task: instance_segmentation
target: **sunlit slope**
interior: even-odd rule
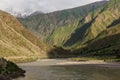
[[[119,58],[120,56],[120,23],[116,25],[111,27],[112,28],[110,28],[106,30],[105,30],[99,34],[96,38],[89,42],[89,43],[86,47],[80,48],[79,48],[76,50],[74,51],[81,54],[82,52],[85,56],[86,55],[94,57],[92,56],[98,56],[102,58],[102,57],[107,58]]]
[[[116,49],[120,49],[120,23],[117,24],[106,30],[105,30],[98,35],[95,39],[90,42],[89,46],[91,46],[91,49],[103,49],[108,47],[108,48],[112,47],[110,48]]]
[[[35,36],[33,35],[25,29],[24,30],[23,26],[17,21],[18,20],[9,14],[2,11],[0,11],[0,57],[14,57],[12,58],[19,57],[24,57],[22,58],[27,57],[36,56],[40,55],[39,56],[45,55],[46,46],[45,45],[42,41]]]
[[[86,16],[87,14],[100,6],[101,6],[107,2],[105,1],[100,1],[102,2],[98,2],[94,3],[79,7],[71,9],[59,11],[54,12],[46,14],[42,14],[32,15],[25,18],[18,18],[19,21],[28,29],[36,34],[40,36],[48,43],[52,45],[57,45],[62,46],[70,37],[73,32],[74,34],[75,29],[77,29],[80,22],[82,18]]]
[[[110,28],[110,26],[120,23],[120,1],[118,0],[110,0],[107,4],[92,12],[88,14],[89,15],[85,17],[83,22],[81,24],[83,25],[80,25],[80,28],[76,29],[75,33],[73,33],[71,37],[65,44],[65,46],[79,45],[84,44],[90,41],[99,35],[101,32]]]
[[[80,42],[79,45],[77,43],[77,48],[75,48],[75,52],[80,54],[83,53],[84,55],[93,56],[91,57],[96,56],[107,58],[119,58],[120,56],[120,29],[120,5],[119,7],[120,1],[118,0],[110,0],[110,2],[106,5],[106,9],[105,7],[104,9],[98,17],[96,18],[92,26],[90,26],[90,30],[87,32],[91,33],[90,37],[91,35],[92,37],[87,38],[89,39],[90,40],[84,39],[88,41],[86,43],[85,45],[81,47]],[[106,12],[109,12],[109,14],[106,14]],[[92,31],[96,33],[92,34],[92,32]],[[96,26],[94,24],[99,25],[95,27]],[[86,37],[88,36],[88,35],[87,34]],[[92,35],[94,35],[93,37]],[[97,30],[99,31],[96,31]]]

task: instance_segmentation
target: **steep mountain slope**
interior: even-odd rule
[[[25,29],[24,28],[19,22],[20,21],[16,21],[18,20],[9,14],[5,12],[1,11],[0,12],[0,57],[5,57],[11,59],[18,58],[19,60],[22,59],[32,57],[34,58],[36,56],[41,56],[41,57],[45,55],[46,46],[45,45],[41,40],[29,32]]]
[[[80,23],[82,18],[86,16],[87,14],[100,6],[104,5],[107,2],[105,1],[101,1],[103,2],[98,2],[83,6],[67,10],[59,11],[46,14],[41,14],[30,16],[26,18],[18,18],[18,19],[25,27],[33,32],[34,32],[38,35],[42,36],[46,41],[47,42],[54,45],[63,45],[66,41],[69,38],[76,28],[78,28],[79,23]]]
[[[99,15],[97,14],[98,15],[89,27],[90,27],[88,31],[86,32],[88,32],[85,37],[85,39],[83,39],[83,42],[87,41],[85,45],[81,47],[79,42],[77,44],[77,48],[73,49],[73,53],[76,53],[81,54],[85,56],[90,56],[88,57],[93,56],[91,57],[95,56],[99,56],[101,59],[101,57],[108,58],[120,58],[120,8],[119,4],[120,6],[120,1],[118,0],[109,0],[111,1],[107,4],[106,5],[102,11],[102,12],[99,13]],[[87,38],[89,34],[89,39],[86,39],[86,36]],[[97,11],[94,13],[97,13],[98,9]]]
[[[89,44],[85,47],[79,49],[78,47],[78,49],[73,51],[74,52],[76,52],[84,55],[91,56],[96,56],[108,58],[120,58],[120,23],[119,23],[115,25],[110,28],[103,31],[99,34],[96,38],[89,42]]]
[[[69,46],[76,45],[84,44],[90,41],[96,37],[103,31],[108,29],[112,26],[117,24],[120,23],[120,1],[118,0],[110,0],[107,4],[92,12],[85,17],[83,22],[79,24],[83,24],[79,26],[81,27],[77,29],[76,29],[75,33],[73,33],[69,40],[65,43],[65,46]]]
[[[95,39],[91,41],[89,45],[94,47],[91,48],[96,49],[100,49],[106,47],[111,47],[118,48],[119,50],[120,46],[120,23],[119,23],[114,26],[112,26],[112,27],[101,32]],[[102,43],[100,44],[97,43]]]

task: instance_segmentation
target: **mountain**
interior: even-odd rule
[[[24,77],[25,73],[25,71],[18,67],[15,63],[8,61],[3,58],[0,58],[0,80],[10,80],[20,77]]]
[[[74,31],[78,28],[79,28],[78,26],[79,24],[82,20],[89,12],[93,11],[99,7],[105,4],[107,2],[105,1],[100,1],[102,2],[97,2],[83,6],[71,9],[59,11],[54,12],[46,14],[42,14],[32,15],[25,18],[18,18],[19,21],[29,30],[33,32],[37,35],[41,37],[48,43],[54,45],[60,45],[60,46],[64,44],[70,37],[73,32],[74,34]]]
[[[25,18],[19,18],[18,20],[28,29],[34,32],[38,35],[43,37],[48,43],[54,45],[54,48],[56,48],[49,52],[53,54],[55,54],[54,52],[61,54],[62,53],[72,53],[71,55],[75,54],[80,55],[78,54],[88,56],[98,56],[102,57],[103,56],[108,58],[115,57],[120,57],[120,0],[109,0],[109,2],[98,2],[80,7],[67,10],[59,11],[47,14],[39,14]],[[69,50],[63,50],[63,48],[56,46],[61,46],[66,48]]]
[[[100,58],[109,59],[114,59],[118,58],[119,60],[120,56],[120,21],[118,24],[114,25],[110,28],[107,29],[103,31],[95,38],[88,43],[87,44],[86,46],[82,47],[75,48],[73,49],[73,53],[76,53],[81,55],[81,54],[85,56],[90,56],[88,57],[93,56],[91,57],[96,56]]]
[[[30,32],[24,28],[16,18],[9,14],[5,12],[1,11],[0,12],[0,57],[4,57],[8,59],[12,59],[11,60],[13,59],[21,61],[28,58],[29,59],[34,59],[38,57],[42,57],[46,55],[45,53],[46,47],[46,46],[39,38],[35,36]]]
[[[34,12],[28,16],[32,16],[40,14],[44,14],[44,12],[40,11],[36,11]]]
[[[44,12],[40,11],[35,10],[37,11],[32,11],[28,9],[17,9],[11,8],[7,8],[5,11],[16,17],[23,18],[31,15],[44,14],[42,13]]]
[[[116,25],[116,24],[120,23],[120,19],[119,21],[120,15],[120,1],[118,0],[110,0],[107,4],[90,13],[83,19],[84,21],[80,23],[79,28],[75,30],[75,31],[71,36],[69,40],[63,45],[66,46],[72,46],[72,45],[76,46],[82,44],[88,43],[89,42],[96,37],[103,31],[108,29],[111,28],[112,25]]]
[[[88,30],[85,31],[87,32],[83,34],[85,34],[83,39],[78,38],[77,44],[75,41],[75,43],[77,46],[73,48],[73,53],[81,54],[85,56],[90,56],[88,57],[93,56],[91,57],[95,56],[99,56],[101,59],[101,57],[108,58],[120,58],[120,0],[110,0],[107,4],[99,9],[98,8],[95,12],[94,10],[94,14],[92,13],[91,12],[88,16],[84,17],[86,18],[88,22],[89,20],[89,26],[88,23],[85,24],[81,27],[85,27],[85,25],[88,25]],[[83,40],[83,43],[80,42]],[[77,34],[78,35],[77,37],[77,39],[79,35]],[[74,36],[76,34],[75,32]]]
[[[80,22],[79,28],[77,28],[70,38],[64,45],[65,46],[67,46],[68,48],[64,47],[65,50],[64,51],[62,47],[58,47],[54,46],[55,48],[49,53],[53,54],[49,56],[52,57],[71,57],[72,54],[72,57],[76,57],[80,56],[80,60],[82,56],[83,57],[88,57],[92,58],[105,60],[109,61],[120,61],[120,0],[110,0],[108,3],[101,7],[100,7],[92,12],[91,12],[86,16],[82,19],[84,20]],[[57,53],[54,53],[55,52]],[[79,61],[79,58],[78,59]]]
[[[7,8],[5,11],[11,14],[16,17],[25,17],[31,14],[31,12],[30,11],[26,9],[27,10],[17,9],[18,10],[11,8]]]

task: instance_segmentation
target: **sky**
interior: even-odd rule
[[[24,12],[28,13],[32,13],[36,11],[41,11],[45,13],[52,12],[54,11],[66,9],[80,6],[91,3],[98,1],[102,1],[100,0],[0,0],[0,10],[3,10],[9,12],[13,12],[24,13]]]

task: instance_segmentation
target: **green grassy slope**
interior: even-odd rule
[[[110,26],[113,22],[114,24],[116,20],[119,20],[120,16],[120,8],[119,4],[120,6],[120,1],[118,0],[110,0],[110,2],[105,6],[103,10],[96,19],[94,23],[93,21],[93,25],[92,23],[90,30],[89,28],[89,32],[87,32],[88,36],[87,34],[84,40],[86,39],[87,41],[88,38],[91,39],[88,37],[92,35],[93,37],[91,38],[94,38],[102,31],[108,28],[108,26]]]
[[[44,38],[45,38],[46,42],[50,43],[48,44],[59,45],[63,45],[66,41],[71,35],[78,26],[82,18],[84,17],[90,12],[102,5],[106,3],[106,2],[102,1],[104,2],[98,2],[94,3],[79,7],[71,9],[59,11],[46,14],[41,14],[30,16],[29,16],[26,18],[21,18],[17,19],[28,29],[31,30],[31,31],[36,33]]]
[[[5,58],[12,59],[17,58],[19,59],[37,56],[41,56],[45,55],[46,46],[45,45],[40,39],[33,35],[24,28],[19,22],[20,21],[16,21],[18,20],[9,14],[2,11],[0,11],[0,57],[7,57]]]
[[[85,56],[90,56],[88,57],[93,56],[91,57],[96,56],[97,56],[101,58],[104,57],[106,59],[111,58],[109,59],[114,58],[120,58],[120,5],[119,7],[120,1],[118,0],[110,0],[110,1],[107,5],[103,12],[100,14],[99,15],[94,22],[90,27],[89,33],[93,33],[95,34],[91,34],[88,36],[92,35],[96,35],[91,38],[88,38],[92,40],[88,41],[84,47],[80,48],[80,46],[77,46],[77,48],[73,49],[73,53],[76,53],[81,55],[81,54]],[[96,24],[97,26],[94,25]],[[108,13],[110,14],[107,14]],[[94,32],[91,32],[92,31]]]
[[[92,46],[91,49],[101,49],[105,47],[106,48],[107,47],[109,47],[107,48],[112,47],[116,49],[119,49],[120,47],[120,23],[116,25],[106,30],[105,30],[99,34],[96,38],[92,40],[88,46]]]
[[[25,71],[20,68],[15,64],[11,62],[4,59],[0,58],[0,80],[10,80],[20,77],[24,77]]]
[[[78,29],[75,30],[77,31],[73,34],[72,35],[70,39],[65,43],[65,46],[69,46],[76,45],[76,46],[82,44],[84,44],[90,41],[96,37],[103,31],[109,28],[109,26],[114,25],[120,22],[119,17],[120,19],[120,8],[119,4],[120,6],[120,1],[118,0],[110,0],[107,4],[90,13],[84,18],[84,22],[83,22],[84,24]]]
[[[87,46],[79,49],[79,48],[73,51],[74,52],[75,52],[81,55],[81,54],[87,56],[91,57],[90,56],[94,57],[92,56],[97,56],[101,58],[102,58],[102,57],[106,59],[111,58],[109,59],[114,58],[120,58],[120,23],[118,24],[117,25],[110,28],[106,30],[105,30],[102,32],[94,39],[90,42],[89,43]]]

